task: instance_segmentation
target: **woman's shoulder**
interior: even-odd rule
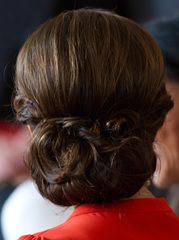
[[[18,240],[68,240],[69,238],[69,231],[68,227],[66,230],[66,226],[68,221],[66,221],[66,223],[61,224],[57,226],[44,231],[39,232],[34,234],[25,235],[20,237]]]
[[[41,238],[37,236],[33,235],[26,235],[21,237],[17,240],[40,240]]]
[[[39,232],[35,234],[30,235],[32,234],[30,234],[22,236],[17,240],[42,240],[40,239],[47,240],[52,240],[50,239],[44,238],[43,235],[49,230],[44,230],[46,231]]]
[[[26,235],[19,238],[18,240],[52,240],[52,238],[48,238],[43,236],[44,235],[38,235],[34,234],[36,235]]]
[[[135,231],[137,239],[142,239],[141,237],[144,233],[144,229],[142,232],[139,222],[143,225],[147,235],[151,235],[151,239],[155,233],[158,237],[158,239],[169,239],[169,235],[174,240],[178,232],[179,224],[179,219],[172,211],[167,204],[165,200],[161,199],[149,198],[150,199],[133,199],[111,204],[105,206],[83,205],[76,208],[66,222],[48,230],[32,235],[23,236],[18,240],[67,240],[71,239],[80,240],[88,240],[92,239],[96,240],[115,239],[126,237],[125,239],[129,239],[130,232]],[[155,228],[152,233],[149,234],[148,227],[152,227],[155,223]],[[127,223],[128,221],[132,223],[130,227],[130,231]],[[170,226],[169,228],[164,228],[162,226]]]

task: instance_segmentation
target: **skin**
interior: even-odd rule
[[[166,81],[166,88],[171,97],[174,102],[174,107],[169,111],[167,115],[164,123],[162,127],[158,132],[156,137],[156,141],[154,144],[154,149],[156,153],[157,157],[157,167],[153,179],[154,184],[160,188],[164,188],[169,186],[175,183],[179,183],[179,83],[171,79]]]

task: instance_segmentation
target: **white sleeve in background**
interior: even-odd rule
[[[21,236],[26,234],[30,234],[44,230],[58,225],[64,222],[69,216],[73,210],[73,208],[64,208],[53,204],[46,200],[40,195],[32,181],[28,180],[17,187],[14,191],[9,197],[6,201],[3,207],[1,217],[2,231],[5,240],[17,240]]]

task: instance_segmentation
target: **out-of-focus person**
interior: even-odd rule
[[[174,102],[174,107],[169,111],[167,115],[163,126],[158,132],[156,137],[155,148],[158,155],[157,168],[155,173],[153,179],[154,184],[160,189],[164,189],[170,187],[167,191],[166,197],[174,211],[179,215],[179,148],[179,15],[174,16],[176,17],[170,18],[157,20],[150,23],[146,24],[146,27],[158,43],[163,53],[164,58],[166,66],[166,88]]]

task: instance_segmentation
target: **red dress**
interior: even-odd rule
[[[96,205],[82,205],[76,208],[67,221],[63,224],[56,227],[33,235],[29,235],[21,237],[20,240],[179,240],[179,219],[171,210],[163,199],[147,198],[145,199],[134,199],[122,201],[118,203],[105,205],[106,206]]]

